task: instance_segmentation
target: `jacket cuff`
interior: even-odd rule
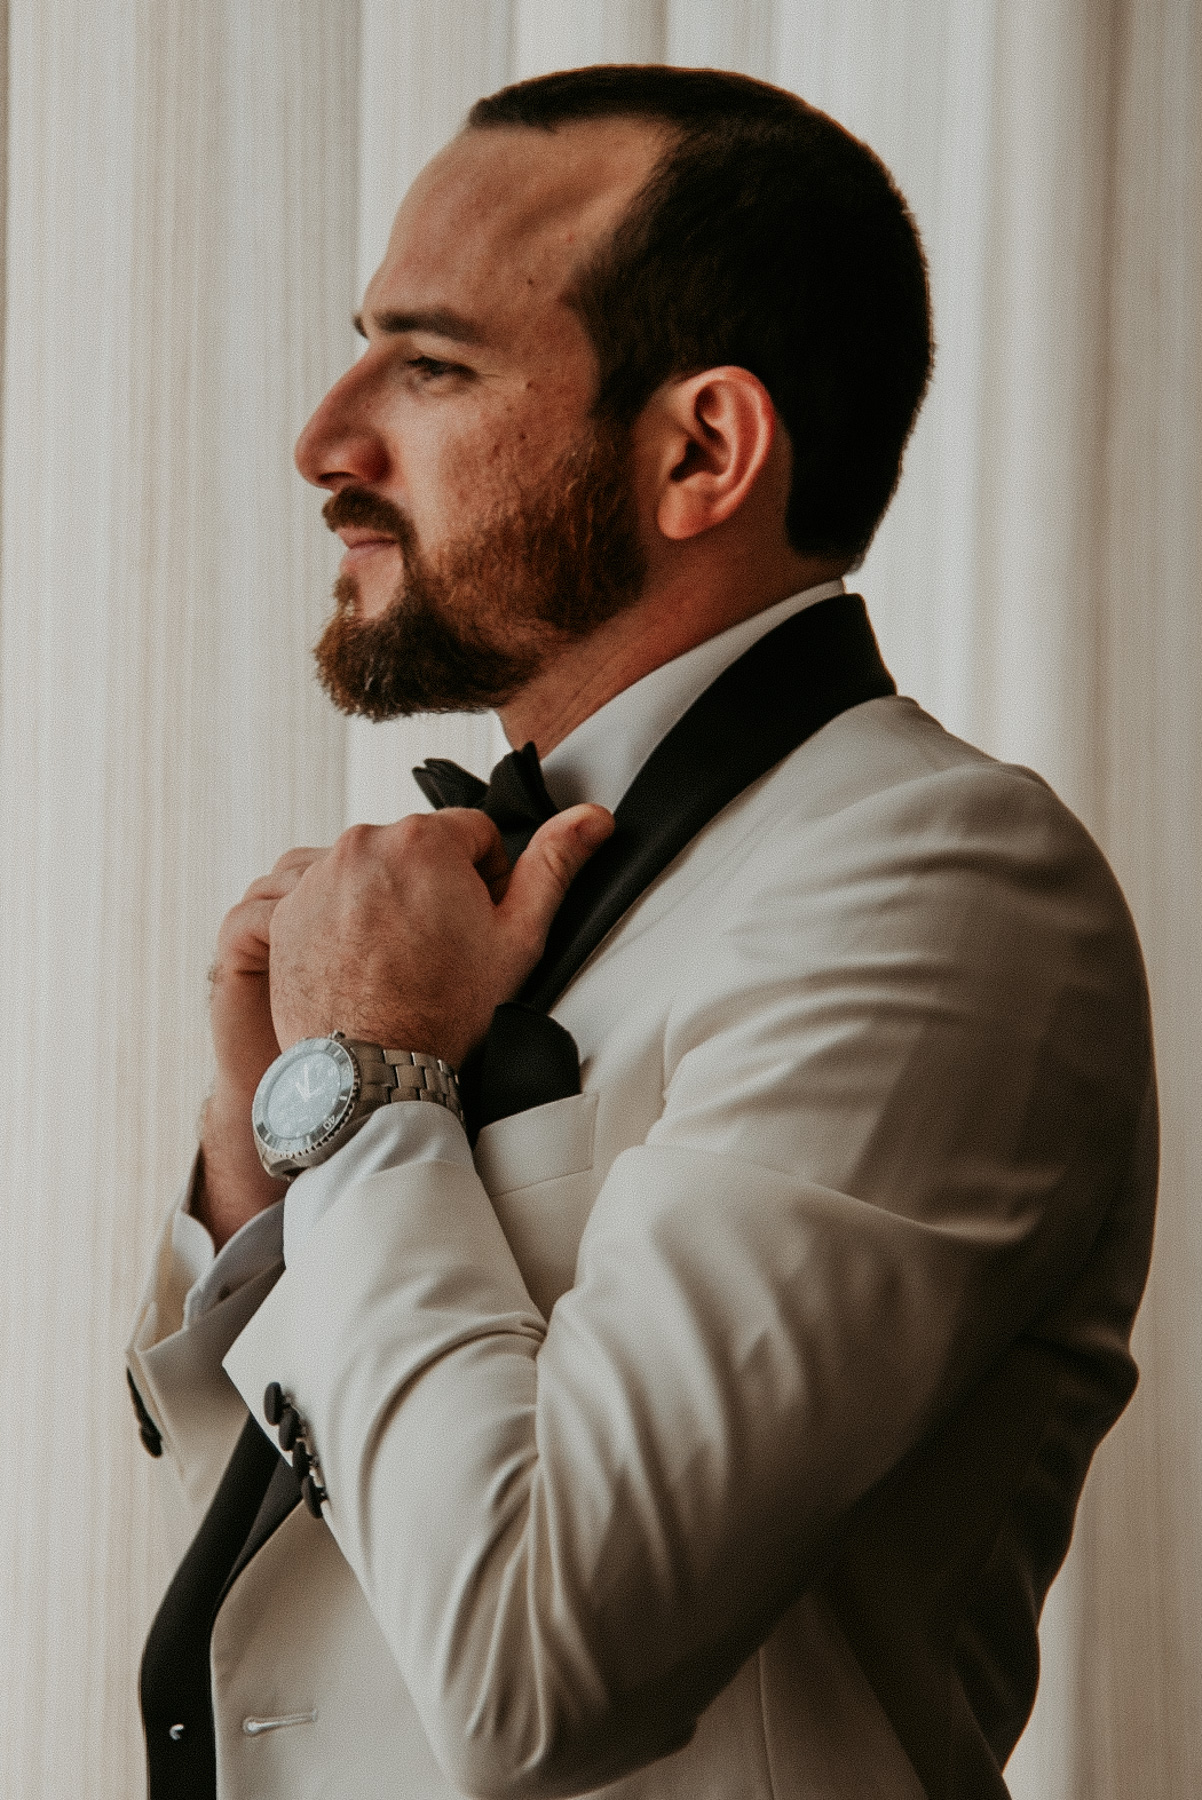
[[[369,1116],[356,1134],[326,1162],[299,1174],[290,1186],[283,1205],[283,1258],[290,1267],[315,1226],[347,1190],[368,1177],[407,1164],[439,1162],[457,1164],[469,1170],[474,1167],[471,1149],[463,1125],[442,1106],[405,1102],[384,1106]]]

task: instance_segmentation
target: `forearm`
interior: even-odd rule
[[[442,1164],[386,1170],[346,1190],[226,1360],[249,1406],[275,1378],[295,1397],[320,1452],[330,1524],[393,1650],[439,1758],[460,1786],[548,1794],[595,1786],[676,1747],[768,1626],[781,1597],[797,1591],[832,1522],[907,1450],[927,1421],[1015,1327],[1023,1271],[1016,1268],[1000,1303],[980,1304],[988,1279],[972,1234],[961,1242],[769,1171],[676,1152],[631,1151],[619,1161],[594,1212],[574,1288],[546,1326],[529,1298],[486,1195],[469,1169]]]
[[[1081,1267],[1131,1149],[1132,1114],[1147,1079],[1141,992],[1125,923],[1105,892],[1078,881],[1079,907],[1064,906],[1064,879],[981,885],[974,863],[934,862],[924,890],[908,862],[881,870],[880,834],[857,832],[844,856],[838,903],[802,892],[810,864],[790,857],[776,888],[761,880],[759,914],[699,941],[687,980],[663,950],[665,998],[653,986],[651,932],[632,949],[626,987],[660,1058],[614,1064],[616,1105],[638,1104],[632,1070],[663,1066],[665,1108],[643,1142],[613,1143],[575,1264],[576,1280],[544,1325],[482,1186],[466,1168],[389,1169],[345,1190],[225,1361],[249,1406],[277,1379],[304,1415],[321,1462],[330,1525],[394,1653],[437,1753],[460,1786],[521,1794],[581,1791],[675,1746],[828,1550],[830,1530],[962,1400]],[[540,1169],[530,1157],[528,1217],[555,1221],[537,1191]]]

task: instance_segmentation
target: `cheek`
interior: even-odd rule
[[[506,417],[454,416],[445,411],[439,415],[432,407],[430,416],[419,421],[407,436],[403,477],[406,503],[420,534],[423,516],[431,523],[468,515],[478,509],[482,488],[494,489],[508,468],[513,432]]]
[[[574,390],[530,380],[520,394],[507,402],[464,411],[457,419],[431,409],[428,419],[416,421],[407,441],[401,501],[412,518],[421,548],[435,551],[441,543],[470,533],[473,526],[522,495],[533,492],[587,429],[587,404]]]
[[[537,482],[537,467],[530,451],[528,438],[518,427],[507,427],[492,421],[489,429],[477,435],[466,435],[441,446],[436,471],[430,470],[431,523],[440,539],[464,535],[499,508],[508,508],[522,491]]]

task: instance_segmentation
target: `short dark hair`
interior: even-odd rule
[[[652,65],[612,65],[555,73],[506,87],[472,107],[468,128],[526,126],[550,131],[567,122],[624,117],[663,123],[672,133],[670,144],[610,239],[580,273],[574,298],[596,347],[601,371],[596,411],[629,423],[663,381],[723,364],[745,366],[763,382],[791,439],[795,463],[785,526],[800,553],[861,557],[896,487],[905,445],[928,383],[933,353],[926,265],[914,219],[885,166],[865,144],[792,93],[736,73]]]

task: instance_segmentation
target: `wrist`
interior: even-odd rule
[[[202,1116],[199,1168],[190,1211],[208,1230],[218,1251],[248,1220],[277,1202],[286,1190],[286,1183],[267,1174],[258,1158],[251,1126],[251,1096],[219,1085],[207,1102]]]
[[[407,1101],[433,1102],[462,1122],[463,1114],[455,1072],[443,1059],[425,1052],[392,1048],[336,1032],[292,1043],[269,1068],[257,1090],[251,1114],[255,1148],[269,1177],[289,1177],[330,1159],[377,1110]]]

